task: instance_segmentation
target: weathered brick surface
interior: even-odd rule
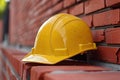
[[[60,4],[55,5],[52,9],[54,13],[61,10],[63,7],[63,2],[58,3]]]
[[[41,80],[44,78],[44,74],[49,73],[53,71],[80,71],[78,70],[85,71],[101,71],[108,70],[110,69],[101,68],[103,67],[91,66],[84,66],[80,65],[82,66],[44,66],[32,67],[31,72],[31,80],[34,80],[36,78],[38,80],[40,79]],[[37,76],[37,74],[38,74],[38,75]]]
[[[44,79],[45,80],[82,80],[80,79],[85,80],[114,80],[112,79],[116,80],[120,80],[119,79],[120,72],[102,72],[104,73],[100,72],[93,73],[91,72],[92,73],[88,72],[86,73],[82,72],[84,73],[81,72],[79,73],[66,73],[68,74],[64,73],[57,73],[59,74],[55,73],[57,74],[53,73],[55,74],[49,73],[45,74]]]
[[[85,3],[85,12],[86,14],[92,12],[96,11],[105,7],[105,5],[104,0],[87,0]]]
[[[83,3],[81,3],[79,4],[74,6],[70,8],[69,13],[74,15],[78,15],[83,13]]]
[[[64,7],[67,7],[73,5],[75,2],[75,0],[68,0],[70,1],[64,0]]]
[[[111,44],[120,44],[120,28],[108,28],[110,29],[106,29],[105,34],[106,39],[106,43]]]
[[[115,24],[119,24],[120,19],[119,14],[120,16],[120,10],[118,9],[114,10],[112,10],[104,12],[97,14],[93,15],[93,25],[96,26],[101,26]]]
[[[104,37],[105,39],[104,34],[104,30],[92,30],[93,38],[94,41],[96,42],[100,42],[104,41]]]
[[[80,19],[83,19],[91,28],[93,25],[93,24],[92,20],[93,22],[92,15],[89,16],[85,16]]]
[[[117,57],[118,53],[117,55],[119,48],[117,47],[112,47],[104,46],[100,46],[99,45],[98,50],[97,52],[99,52],[95,54],[95,59],[99,59],[98,60],[107,62],[112,63],[119,63],[117,61]]]
[[[3,48],[2,50],[2,54],[3,52],[4,54],[8,59],[15,69],[20,76],[22,76],[23,72],[22,74],[23,65],[24,63],[20,60],[24,57],[22,56],[25,56],[25,54],[26,53],[15,50],[11,49],[7,49]]]

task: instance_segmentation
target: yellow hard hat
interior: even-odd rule
[[[5,10],[6,4],[5,0],[0,0],[0,12],[3,12]]]
[[[39,30],[37,35],[36,38],[34,46],[29,54],[26,55],[22,61],[31,62],[41,63],[48,64],[54,64],[59,62],[65,59],[69,58],[78,54],[82,54],[84,52],[88,50],[91,50],[96,49],[96,45],[93,42],[92,36],[90,30],[88,26],[85,22],[78,18],[69,14],[62,13],[54,16],[49,19],[43,24]]]

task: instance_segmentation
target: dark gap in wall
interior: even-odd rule
[[[9,3],[8,1],[5,12],[4,13],[3,22],[4,20],[3,24],[4,28],[3,26],[3,40],[5,40],[5,36],[9,34]]]
[[[111,10],[111,8],[107,7],[109,8],[103,8],[93,12],[91,12],[85,15],[89,15],[101,13],[107,11]]]
[[[120,61],[118,54],[119,56],[120,49],[120,47],[116,53],[117,59],[116,63],[119,63],[119,59]]]
[[[115,9],[120,8],[120,2],[111,6],[110,7],[110,8]]]
[[[86,53],[76,55],[70,58],[71,59],[80,61],[87,62],[87,52],[84,52]]]

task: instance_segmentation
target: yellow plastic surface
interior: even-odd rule
[[[3,12],[5,10],[6,4],[5,0],[0,0],[0,12]]]
[[[86,51],[96,49],[96,46],[94,42],[93,41],[92,37],[91,32],[87,24],[79,18],[76,17],[69,14],[66,14],[62,13],[54,16],[49,19],[43,24],[39,30],[37,35],[36,38],[34,46],[29,54],[26,55],[22,61],[31,62],[41,63],[48,64],[54,64],[59,62],[65,59],[69,58],[78,54],[81,54]]]

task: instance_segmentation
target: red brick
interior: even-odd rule
[[[76,71],[80,70],[85,71],[83,70],[87,71],[85,70],[92,71],[96,71],[97,70],[98,71],[109,70],[101,67],[95,66],[86,66],[80,65],[82,66],[42,66],[32,67],[31,72],[31,80],[35,80],[33,79],[40,80],[41,79],[42,80],[45,73],[46,73],[58,70],[58,71],[61,70],[69,71],[69,70],[73,71],[76,70]]]
[[[76,5],[71,8],[70,7],[69,13],[74,15],[78,15],[83,13],[83,3],[79,3],[81,4]]]
[[[5,80],[7,79],[3,79],[4,75],[1,71],[0,73],[0,76],[1,80]]]
[[[109,28],[105,31],[106,43],[111,44],[120,44],[120,28]]]
[[[119,24],[120,19],[119,15],[120,17],[120,13],[119,9],[115,9],[117,10],[112,10],[101,13],[93,15],[93,25],[96,26],[101,26],[115,24]]]
[[[5,69],[5,73],[3,74],[8,75],[11,80],[16,80],[16,78],[14,74],[13,69],[11,69],[10,65],[8,64],[8,62],[6,62],[5,58],[4,60],[2,60],[2,66],[4,67],[3,70]],[[7,54],[2,52],[3,54]],[[17,67],[20,65],[17,65]],[[3,78],[2,80],[4,80]],[[7,58],[6,56],[5,57]],[[3,50],[2,50],[3,51]],[[8,59],[9,60],[9,59]],[[10,63],[11,64],[11,63]],[[2,68],[1,69],[2,69]],[[7,73],[7,74],[6,73]]]
[[[11,77],[13,77],[13,73],[11,73],[12,71],[10,68],[10,66],[6,66],[6,70],[10,78],[10,79],[14,80],[16,80]]]
[[[59,2],[61,0],[52,0],[52,3],[53,5]]]
[[[8,57],[8,59],[12,65],[15,70],[21,78],[23,80],[27,80],[30,70],[30,68],[33,66],[37,66],[42,64],[26,64],[20,60],[25,56],[25,53],[23,52],[12,49],[6,48],[8,49],[4,48],[3,47],[2,51],[5,55],[7,59]],[[14,79],[14,75],[9,72],[11,78]],[[8,67],[9,69],[9,66]]]
[[[26,80],[27,80],[27,76],[28,78],[31,72],[31,68],[37,66],[53,66],[51,65],[43,64],[37,63],[39,64],[35,63],[27,63],[24,65],[23,74],[23,78],[21,79]],[[83,65],[87,66],[88,64],[78,61],[65,60],[65,61],[60,62],[54,65],[55,66],[66,66],[64,65],[70,66],[79,65]],[[107,70],[108,70],[108,69],[107,68]]]
[[[50,73],[46,73],[44,77],[44,80],[119,80],[119,78],[120,72],[85,72],[87,73],[83,72],[84,73],[81,72],[79,73],[57,73],[59,74],[55,73],[57,74],[53,73],[54,74]]]
[[[23,67],[23,71],[22,69],[23,73],[23,75],[22,80],[27,80],[27,79],[30,75],[30,70],[32,66],[33,65],[30,65],[26,63]]]
[[[96,42],[100,42],[104,41],[104,30],[92,30],[93,38],[94,41]]]
[[[61,2],[57,4],[52,8],[53,12],[54,13],[61,10],[63,7],[63,2]]]
[[[98,46],[97,54],[94,55],[97,60],[108,62],[113,63],[117,63],[117,51],[120,49],[118,47],[114,47],[102,46]]]
[[[8,59],[15,69],[20,76],[22,77],[23,74],[22,73],[23,66],[24,64],[21,60],[25,55],[25,53],[23,52],[12,49],[6,48],[8,49],[3,48],[2,51],[6,57],[7,59],[8,57]]]
[[[76,0],[78,2],[83,1],[85,0]]]
[[[81,18],[91,27],[93,26],[92,23],[93,25],[92,20],[92,15],[88,16],[85,16]]]
[[[88,13],[96,11],[105,7],[104,0],[87,0],[85,3],[85,14],[89,14]]]
[[[12,69],[10,69],[10,66],[7,66],[6,70],[11,80],[16,80],[16,78]]]
[[[28,78],[31,72],[31,68],[37,66],[57,66],[55,67],[60,66],[70,66],[81,65],[88,66],[88,64],[78,61],[69,60],[65,60],[63,61],[58,63],[54,65],[40,64],[41,63],[36,64],[38,63],[27,63],[24,65],[23,72],[23,80],[27,80],[27,76]],[[101,69],[102,69],[102,68],[101,67]],[[104,69],[105,69],[105,68],[104,67]],[[107,68],[107,70],[108,70],[108,69]]]
[[[67,1],[69,0],[64,0],[64,7],[67,7],[75,3],[75,0],[71,0]]]
[[[68,13],[68,9],[64,10],[59,13]]]
[[[38,5],[40,1],[39,0],[35,0],[33,4],[31,5],[34,6]]]
[[[120,0],[106,0],[106,5],[108,6],[112,6],[119,3],[120,5]]]
[[[7,75],[3,73],[2,76],[2,80],[8,80],[6,76]]]
[[[39,2],[33,7],[33,9],[31,10],[31,12],[33,11],[34,12],[36,13],[37,11],[39,11],[39,10],[43,10],[43,7],[46,7],[43,5],[48,4],[48,5],[45,6],[49,6],[49,4],[48,3],[50,3],[49,1],[46,1],[46,0],[41,0],[41,2]],[[35,2],[34,2],[35,3]],[[33,4],[33,3],[32,4]],[[41,7],[42,7],[42,8]],[[34,13],[33,13],[34,14]]]
[[[52,3],[53,2],[49,1],[43,5],[47,5],[45,6],[39,6],[37,10],[34,10],[34,16],[36,16],[37,18],[40,14],[41,13],[48,9],[50,6],[51,8]],[[42,7],[42,8],[41,9],[41,7]],[[31,16],[32,16],[32,15],[31,14]],[[34,17],[34,18],[35,18],[36,17]]]
[[[0,56],[0,78],[3,80],[3,76],[2,67],[3,63],[2,56]],[[0,53],[1,53],[1,52],[0,51]]]

